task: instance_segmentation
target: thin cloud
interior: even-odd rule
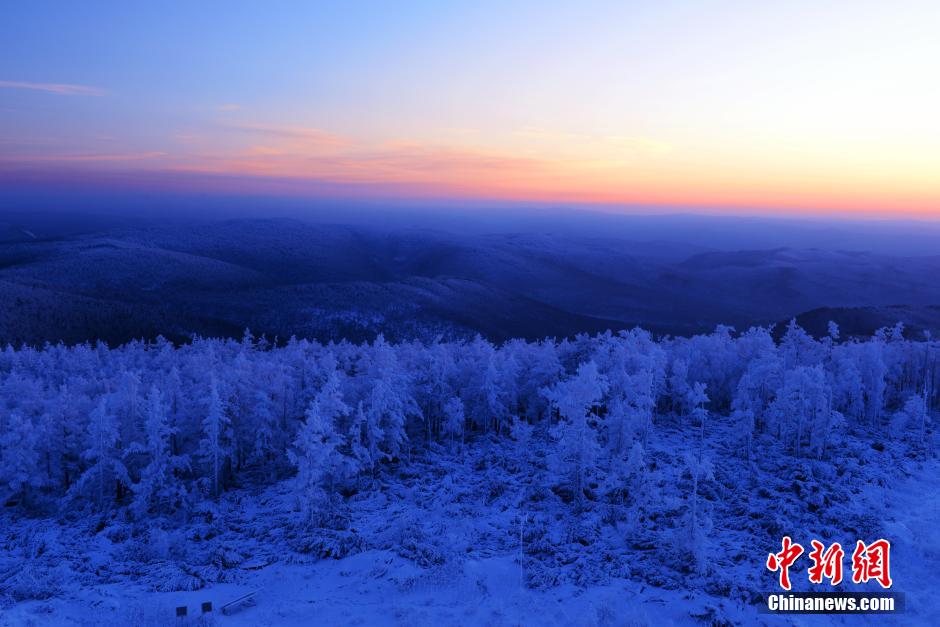
[[[103,96],[106,92],[101,89],[89,86],[73,84],[59,83],[43,83],[12,81],[0,81],[0,88],[29,90],[38,91],[59,95],[70,96]]]
[[[245,133],[314,143],[324,146],[346,146],[351,142],[348,138],[316,128],[306,127],[283,126],[243,123],[225,125],[227,128]]]
[[[282,145],[256,145],[238,153],[198,155],[192,165],[199,170],[259,176],[279,176],[297,178],[314,178],[336,182],[431,183],[440,184],[484,180],[505,180],[522,181],[543,180],[554,171],[556,164],[547,160],[498,154],[456,147],[426,145],[418,142],[386,142],[377,146],[353,146],[348,150],[330,153],[313,153],[303,150],[293,150]]]
[[[224,112],[237,111],[241,109],[241,105],[234,103],[228,103],[217,106],[217,110]]]
[[[4,157],[0,157],[0,160],[6,161],[25,162],[93,162],[136,161],[160,158],[166,156],[166,152],[140,152],[136,153],[98,154],[41,155],[31,155]]]

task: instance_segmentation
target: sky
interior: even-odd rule
[[[394,2],[46,2],[6,2],[0,22],[0,183],[29,191],[92,188],[104,192],[250,195],[400,201],[410,199],[597,206],[616,211],[655,207],[711,212],[940,218],[940,4],[934,0],[752,2],[748,1]]]

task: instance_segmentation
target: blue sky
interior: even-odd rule
[[[392,196],[546,202],[764,208],[768,211],[910,215],[940,214],[940,121],[940,88],[929,78],[940,58],[940,5],[929,1],[748,3],[728,0],[708,2],[456,3],[305,2],[17,3],[7,7],[0,28],[0,168],[43,173],[48,184],[120,171],[134,177],[142,189],[153,185],[154,173],[243,178],[245,188],[290,194],[313,194],[325,184]]]

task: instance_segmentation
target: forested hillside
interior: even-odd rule
[[[489,232],[376,225],[316,224],[290,219],[235,219],[208,221],[168,221],[149,226],[112,225],[77,233],[42,230],[0,244],[0,344],[101,341],[114,344],[161,335],[174,342],[185,342],[192,336],[238,338],[246,327],[272,338],[304,337],[321,341],[372,341],[381,332],[389,342],[472,339],[477,334],[497,343],[515,338],[536,339],[643,327],[655,333],[689,336],[725,323],[740,328],[777,323],[806,313],[804,326],[817,338],[824,334],[827,320],[839,322],[846,337],[866,337],[885,324],[903,321],[911,331],[940,330],[940,287],[931,278],[940,273],[940,257],[833,248],[767,247],[759,233],[786,229],[786,224],[766,226],[751,238],[740,234],[742,249],[717,249],[687,241],[641,239],[666,232],[616,228],[581,234],[574,226],[533,225],[533,231],[518,231],[499,223]],[[813,310],[826,307],[822,320]]]
[[[456,546],[444,529],[494,517],[486,531],[469,531],[467,551],[522,551],[518,560],[528,587],[629,576],[670,588],[709,573],[707,591],[748,601],[744,581],[755,577],[754,568],[734,575],[745,555],[724,546],[736,538],[760,547],[773,545],[783,532],[809,525],[838,537],[879,532],[878,498],[865,483],[888,482],[909,463],[930,458],[937,397],[939,343],[931,338],[907,339],[901,326],[883,329],[867,341],[840,341],[836,325],[818,342],[792,322],[778,344],[769,329],[755,327],[741,334],[722,326],[709,335],[657,340],[641,329],[554,341],[470,342],[326,344],[297,339],[279,347],[246,334],[242,341],[201,339],[176,347],[168,342],[8,348],[0,354],[0,481],[8,532],[0,588],[7,600],[48,597],[61,584],[61,563],[40,565],[64,546],[82,556],[84,538],[110,538],[108,551],[138,565],[112,569],[90,554],[69,564],[85,582],[143,579],[158,590],[190,589],[229,579],[236,564],[278,548],[295,555],[338,557],[376,546],[391,549],[427,569],[451,562]],[[392,538],[361,518],[376,511],[376,499],[402,506]],[[29,580],[22,579],[21,559],[35,560]],[[438,509],[448,502],[458,509],[442,519]],[[427,506],[437,513],[425,519],[414,517]],[[48,535],[58,519],[65,535]]]
[[[484,436],[527,440],[534,432],[558,442],[562,482],[578,506],[611,496],[597,493],[598,468],[621,472],[624,463],[641,464],[643,445],[661,420],[685,422],[706,432],[709,414],[731,414],[737,424],[741,456],[754,456],[754,439],[772,437],[779,449],[800,457],[825,459],[838,454],[841,437],[858,429],[924,444],[931,410],[936,406],[938,342],[905,340],[902,327],[881,331],[869,341],[840,343],[835,325],[830,336],[817,342],[792,323],[778,347],[767,329],[755,328],[739,335],[722,326],[714,334],[656,341],[644,330],[580,337],[573,341],[511,342],[496,346],[480,338],[467,343],[420,343],[322,344],[300,340],[277,348],[247,335],[242,341],[199,339],[177,348],[166,342],[13,349],[8,347],[0,359],[4,400],[2,477],[7,499],[38,510],[59,503],[102,507],[129,506],[135,515],[171,514],[216,497],[251,471],[262,471],[272,478],[295,468],[313,513],[380,471],[387,462],[404,462],[432,444],[455,448]]]

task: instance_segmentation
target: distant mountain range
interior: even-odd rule
[[[213,222],[51,224],[0,223],[0,342],[22,342],[106,340],[113,343],[137,337],[241,334],[249,326],[255,334],[362,340],[381,332],[391,339],[486,336],[496,340],[518,337],[562,336],[640,325],[660,334],[692,334],[726,323],[741,328],[795,318],[810,331],[823,334],[829,318],[839,322],[845,334],[868,335],[877,327],[903,320],[915,331],[940,328],[940,256],[892,256],[874,253],[781,247],[759,250],[717,250],[692,241],[634,241],[621,232],[609,237],[584,233],[484,232],[308,223],[293,219],[233,219]]]

